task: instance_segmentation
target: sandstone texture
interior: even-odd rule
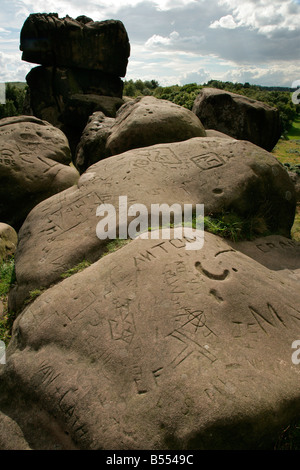
[[[111,129],[115,122],[114,118],[107,117],[102,111],[96,112],[91,115],[86,126],[83,131],[80,141],[76,149],[75,160],[75,165],[79,172],[82,173],[93,164],[107,157],[106,148],[107,140],[111,133]]]
[[[176,143],[155,145],[147,148],[137,149],[105,159],[93,165],[80,177],[78,184],[44,201],[29,214],[19,234],[19,243],[16,255],[16,268],[17,286],[11,291],[9,299],[11,311],[19,311],[31,290],[45,288],[61,279],[61,274],[84,260],[95,261],[105,251],[108,240],[100,240],[96,234],[96,228],[100,218],[96,216],[98,206],[105,203],[111,204],[116,210],[117,234],[119,229],[118,217],[119,211],[119,196],[126,196],[128,208],[135,203],[144,204],[150,214],[151,204],[170,204],[179,203],[183,209],[183,204],[205,204],[205,214],[220,214],[224,211],[231,210],[245,218],[261,218],[269,230],[289,237],[294,218],[296,205],[294,187],[286,171],[274,156],[247,141],[239,141],[232,139],[202,137]],[[36,261],[32,271],[32,259]]]
[[[18,237],[16,232],[13,227],[9,226],[9,225],[4,223],[0,223],[0,262],[11,256],[15,253],[18,241]]]
[[[77,182],[79,175],[75,168],[70,167],[71,154],[67,138],[62,132],[47,122],[30,116],[17,116],[0,120],[0,219],[18,230],[31,209],[43,200],[73,185]]]
[[[7,364],[0,370],[0,427],[7,438],[1,445],[22,449],[235,449],[263,449],[274,444],[274,436],[300,412],[300,368],[292,362],[292,343],[300,334],[300,299],[299,282],[261,264],[215,235],[206,233],[203,250],[187,251],[185,239],[155,240],[136,239],[116,252],[104,257],[83,271],[50,288],[23,311],[14,324],[13,337],[7,351]],[[290,246],[291,253],[299,261],[299,246]],[[288,244],[291,240],[280,238]]]
[[[277,109],[270,106],[265,103],[243,96],[223,90],[213,88],[205,87],[201,91],[194,103],[192,111],[197,115],[206,129],[214,129],[238,139],[247,140],[269,151],[273,149],[280,137],[281,133],[281,127],[279,113]]]
[[[135,148],[139,148],[162,143],[176,142],[186,140],[195,137],[202,137],[206,135],[204,128],[198,118],[196,118],[192,112],[183,107],[177,105],[166,100],[162,100],[151,96],[146,96],[126,103],[120,108],[117,114],[116,121],[107,142],[107,152],[111,155],[115,155]]]
[[[37,13],[29,16],[22,27],[20,41],[20,48],[23,52],[22,59],[26,61],[47,66],[78,68],[93,70],[100,70],[121,77],[125,76],[130,52],[130,47],[127,33],[122,22],[115,20],[110,20],[99,22],[95,22],[91,19],[83,16],[76,19],[69,17],[59,18],[57,14],[43,14]]]
[[[295,171],[288,171],[288,173],[291,179],[295,186],[296,196],[297,202],[300,203],[300,171],[296,173]]]

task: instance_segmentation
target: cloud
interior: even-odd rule
[[[25,77],[32,67],[31,65],[21,61],[19,54],[9,54],[0,52],[0,82],[15,81],[24,81],[24,77]]]
[[[6,74],[15,66],[14,75],[20,76],[22,69],[25,77],[25,63],[21,62],[21,55],[19,49],[19,36],[22,25],[29,14],[35,12],[57,12],[60,17],[68,15],[75,17],[84,14],[98,21],[112,18],[121,20],[125,25],[131,45],[131,53],[126,79],[134,78],[155,79],[162,83],[172,84],[171,80],[201,82],[205,73],[212,78],[221,79],[228,77],[241,81],[263,81],[274,80],[274,85],[291,83],[300,78],[300,66],[297,54],[297,46],[300,42],[300,3],[292,0],[119,0],[113,2],[109,0],[65,0],[1,0],[0,25],[5,31],[0,32],[0,51],[8,55],[5,60],[10,61],[9,57],[14,57],[10,67],[6,67]]]
[[[299,30],[300,3],[296,3],[292,0],[242,0],[219,0],[219,5],[228,7],[232,12],[234,20],[239,26],[244,26],[248,28],[256,30],[261,34],[268,36],[271,36],[273,32],[283,29],[290,31]]]
[[[180,83],[183,85],[191,83],[203,84],[207,82],[212,78],[209,72],[208,72],[204,69],[199,69],[198,71],[185,73],[181,79],[180,78]]]
[[[235,21],[232,15],[226,15],[210,24],[210,26],[209,27],[214,29],[217,28],[234,29],[238,26]]]

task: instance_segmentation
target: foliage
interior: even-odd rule
[[[10,339],[12,327],[15,316],[13,312],[8,312],[7,305],[7,296],[11,287],[15,281],[15,269],[14,258],[9,259],[4,261],[3,260],[0,266],[0,300],[3,306],[4,310],[2,315],[0,318],[0,339],[7,345]]]
[[[273,87],[264,87],[255,85],[227,82],[212,80],[202,86],[195,83],[188,84],[181,86],[175,85],[164,87],[159,86],[158,82],[154,80],[148,81],[137,80],[137,81],[130,80],[125,82],[124,89],[124,95],[132,97],[152,95],[157,98],[171,101],[179,105],[191,110],[194,102],[202,87],[212,87],[243,95],[253,99],[267,103],[271,106],[275,107],[279,110],[282,124],[282,131],[283,135],[287,136],[289,130],[300,112],[300,105],[293,104],[291,100],[291,92],[289,88]]]
[[[14,258],[10,258],[10,259],[3,261],[0,266],[0,296],[2,296],[7,295],[11,287],[15,281],[15,267]]]
[[[26,84],[22,84],[6,83],[6,104],[0,104],[0,119],[6,117],[15,116],[23,114],[23,107],[27,88]]]
[[[69,269],[69,270],[62,274],[61,275],[62,278],[64,279],[70,277],[75,274],[82,271],[91,265],[91,262],[85,260],[83,261],[74,267]]]
[[[296,212],[293,226],[291,230],[291,235],[293,240],[300,242],[300,204],[298,204],[296,208]]]
[[[242,218],[235,213],[227,211],[219,215],[211,215],[204,217],[204,229],[209,232],[236,242],[242,240],[250,240],[258,236],[264,235],[268,233],[266,222],[261,216],[255,216],[246,218]]]

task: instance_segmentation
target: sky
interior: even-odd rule
[[[20,31],[24,22],[30,13],[58,13],[59,17],[86,15],[97,21],[111,19],[122,20],[130,39],[131,51],[125,80],[157,80],[161,86],[192,83],[204,84],[210,79],[270,86],[290,86],[300,83],[300,0],[121,0],[0,0],[0,82],[11,81],[25,81],[26,74],[36,65],[22,61],[19,46]]]

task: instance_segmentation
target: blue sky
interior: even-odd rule
[[[57,12],[61,18],[68,15],[74,18],[84,14],[98,21],[109,19],[117,19],[123,22],[128,33],[131,46],[131,54],[125,79],[157,80],[161,85],[182,84],[194,82],[201,84],[211,79],[265,85],[291,86],[293,82],[300,80],[300,0],[126,0],[84,0],[0,0],[0,81],[25,81],[26,75],[34,65],[22,61],[19,46],[20,31],[24,22],[30,13],[45,12]]]

